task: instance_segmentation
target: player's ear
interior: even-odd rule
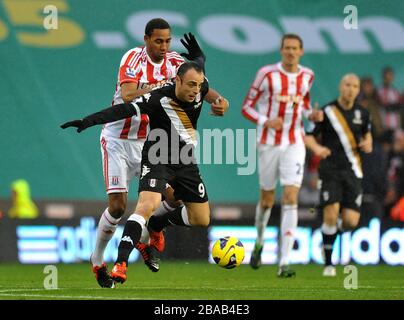
[[[181,84],[181,80],[180,76],[176,75],[175,81],[176,83]]]

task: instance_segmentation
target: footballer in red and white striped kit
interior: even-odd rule
[[[313,84],[314,74],[312,70],[299,64],[300,59],[303,54],[303,43],[300,37],[294,34],[287,34],[283,36],[280,51],[282,58],[281,62],[260,68],[251,86],[242,106],[242,115],[257,125],[258,165],[259,169],[260,195],[260,201],[257,205],[255,223],[258,234],[250,264],[255,270],[261,265],[261,254],[264,242],[264,234],[274,202],[276,184],[279,179],[283,189],[281,231],[281,245],[278,277],[290,277],[295,275],[294,271],[289,268],[289,254],[293,246],[295,230],[297,226],[297,209],[298,193],[303,177],[305,154],[303,116],[311,120],[320,121],[323,116],[322,111],[313,111],[310,101],[310,90]]]
[[[107,124],[103,127],[100,138],[104,178],[108,200],[108,206],[101,216],[98,227],[95,249],[91,256],[91,261],[96,278],[101,287],[113,287],[114,285],[103,259],[105,248],[112,237],[126,209],[129,186],[132,179],[140,174],[141,151],[148,132],[148,116],[141,115]],[[133,48],[126,52],[122,58],[120,63],[117,82],[112,104],[115,105],[131,101],[137,97],[163,85],[166,81],[170,81],[175,77],[177,69],[185,60],[177,53],[169,50],[171,35],[170,25],[164,20],[157,18],[149,21],[145,27],[144,46]],[[155,265],[149,247],[139,243],[139,249],[146,264],[154,271],[159,269],[153,269]],[[148,241],[146,232],[143,236],[144,243]]]

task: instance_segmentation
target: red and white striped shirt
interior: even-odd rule
[[[242,115],[251,121],[257,124],[257,135],[258,143],[272,145],[285,145],[299,143],[304,143],[303,138],[304,132],[302,116],[308,117],[312,110],[310,99],[310,91],[314,78],[314,74],[312,70],[300,65],[297,73],[286,72],[283,68],[281,62],[265,66],[258,70],[256,77],[249,90],[242,107]],[[269,119],[271,120],[277,117],[283,118],[283,125],[281,129],[277,130],[270,128],[264,128],[264,123]]]
[[[178,68],[185,61],[177,52],[171,51],[167,52],[162,62],[158,64],[153,62],[147,53],[145,46],[134,48],[125,53],[121,60],[115,94],[113,98],[113,105],[123,103],[121,87],[123,83],[133,82],[138,84],[138,89],[155,88],[162,86],[165,82],[170,81],[175,78]],[[149,120],[147,115],[138,115],[122,120],[105,124],[102,131],[102,135],[116,138],[127,139],[146,139],[148,132],[148,124]]]
[[[388,87],[382,86],[377,89],[377,93],[380,101],[383,107],[381,110],[381,115],[384,123],[383,123],[386,129],[395,130],[399,129],[401,126],[401,117],[399,111],[392,111],[387,109],[389,105],[394,105],[400,103],[400,94],[398,90],[393,87]]]

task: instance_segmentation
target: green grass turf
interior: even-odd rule
[[[382,265],[376,266],[358,266],[358,289],[344,290],[344,279],[346,275],[342,266],[337,267],[338,276],[334,278],[322,278],[322,266],[317,265],[295,266],[297,273],[297,278],[282,279],[276,278],[276,266],[263,266],[258,270],[253,270],[246,264],[232,270],[223,269],[215,265],[200,261],[182,262],[173,262],[163,261],[159,273],[153,273],[140,263],[130,264],[127,282],[112,289],[105,289],[99,288],[91,271],[89,264],[57,265],[58,273],[58,290],[45,290],[43,284],[45,277],[43,265],[0,264],[0,299],[49,299],[138,299],[142,300],[155,299],[174,299],[178,300],[205,299],[245,300],[256,299],[360,299],[404,299],[404,267],[394,267]]]

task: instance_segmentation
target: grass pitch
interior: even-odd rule
[[[141,263],[136,263],[129,266],[128,279],[125,284],[119,285],[114,289],[105,289],[99,288],[88,264],[64,265],[57,265],[58,277],[58,289],[50,290],[44,290],[44,280],[46,276],[43,265],[0,264],[0,300],[7,299],[17,300],[21,299],[48,300],[70,299],[79,300],[119,299],[150,300],[247,300],[292,299],[333,299],[344,300],[367,299],[404,300],[404,266],[395,267],[382,265],[376,266],[357,266],[358,274],[358,288],[349,290],[344,288],[344,279],[348,276],[341,265],[337,267],[338,276],[334,278],[322,278],[322,266],[316,265],[296,265],[297,277],[286,279],[280,279],[276,277],[276,266],[263,266],[258,270],[253,270],[246,264],[232,270],[227,270],[205,262],[196,261],[188,262],[174,262],[162,261],[161,270],[157,273],[152,273]]]

